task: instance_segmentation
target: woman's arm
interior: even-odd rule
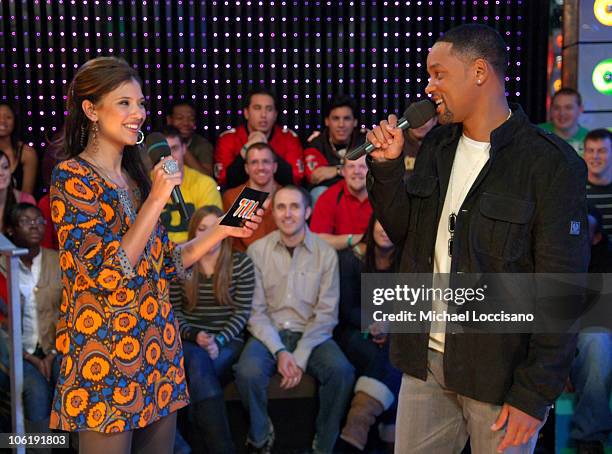
[[[38,168],[38,157],[36,152],[33,148],[26,144],[25,143],[22,147],[21,163],[23,171],[22,187],[17,189],[30,194],[34,194]]]

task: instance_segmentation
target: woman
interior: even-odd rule
[[[0,102],[0,149],[3,149],[9,160],[10,168],[15,188],[27,193],[33,195],[36,188],[38,165],[38,157],[36,151],[31,147],[19,139],[15,112],[11,106],[5,102]]]
[[[335,332],[335,337],[351,363],[355,366],[358,378],[355,387],[355,392],[347,418],[346,424],[339,437],[362,451],[365,447],[369,430],[379,416],[385,412],[381,420],[380,438],[391,445],[394,440],[396,402],[401,382],[401,373],[390,364],[389,355],[389,343],[382,324],[372,324],[366,332],[361,332],[361,302],[360,285],[361,273],[391,272],[396,269],[397,250],[385,232],[381,224],[372,216],[363,240],[352,249],[346,249],[339,252],[340,290],[339,324]]]
[[[185,364],[191,402],[189,409],[191,426],[198,435],[210,454],[230,454],[235,452],[227,419],[223,393],[223,386],[232,380],[232,366],[239,356],[244,344],[244,330],[250,313],[255,281],[253,264],[246,254],[236,251],[232,253],[232,241],[228,238],[214,246],[199,260],[191,278],[179,284],[173,283],[170,289],[170,297],[174,307],[185,354]],[[189,240],[202,234],[217,223],[223,212],[215,206],[205,206],[196,211],[190,222],[188,236]]]
[[[0,149],[0,231],[3,231],[9,214],[14,206],[18,203],[30,203],[35,205],[36,202],[33,196],[25,192],[20,191],[14,188],[11,174],[9,157],[4,151]]]
[[[84,453],[130,453],[132,448],[137,452],[172,453],[176,421],[176,410],[188,404],[181,344],[176,332],[178,328],[168,296],[168,281],[182,274],[214,245],[229,235],[249,236],[260,221],[261,211],[241,228],[230,228],[216,224],[195,239],[180,246],[171,243],[158,219],[171,191],[181,180],[176,160],[164,159],[152,169],[150,182],[144,169],[137,144],[143,139],[141,129],[146,117],[141,83],[136,72],[122,60],[111,57],[100,57],[85,63],[77,72],[68,89],[67,111],[62,140],[67,160],[59,164],[53,172],[51,191],[52,218],[58,232],[63,288],[63,298],[56,342],[57,350],[64,355],[51,414],[50,428],[79,432],[79,450]]]
[[[23,398],[26,428],[26,432],[47,432],[54,385],[59,368],[55,348],[55,333],[61,298],[61,285],[58,252],[40,247],[45,227],[45,221],[40,211],[35,205],[28,203],[19,203],[11,211],[7,219],[6,234],[16,246],[27,249],[28,253],[20,257],[18,275],[20,299],[22,312],[23,378]],[[9,379],[8,335],[3,329],[0,334],[1,338],[0,357],[3,373],[0,373],[0,387],[10,392]],[[6,266],[3,260],[0,264],[0,295],[3,301],[8,301],[6,278],[7,273]]]

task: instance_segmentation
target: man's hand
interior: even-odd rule
[[[367,134],[366,139],[376,148],[371,153],[372,159],[379,161],[397,159],[401,154],[404,141],[403,130],[396,128],[397,120],[396,115],[390,115],[387,120],[381,121],[379,126],[377,126]]]
[[[313,171],[311,175],[311,183],[316,185],[324,181],[329,180],[337,176],[338,174],[337,168],[334,166],[320,166]]]
[[[259,131],[254,131],[249,134],[247,141],[240,151],[242,158],[245,159],[246,149],[248,149],[251,144],[262,142],[267,143],[267,137],[263,132]]]
[[[215,339],[211,336],[207,347],[206,348],[207,351],[211,360],[215,360],[218,357],[219,353],[219,349],[217,343],[213,340]]]
[[[56,354],[52,353],[48,353],[50,354],[47,354],[43,360],[42,360],[45,366],[46,372],[45,378],[49,381],[51,380],[53,365],[54,360],[56,356]]]
[[[290,352],[283,351],[278,354],[277,370],[282,377],[283,377],[280,385],[282,389],[290,389],[298,385],[301,380],[303,372],[297,364],[294,357]]]
[[[504,404],[496,422],[491,427],[491,431],[497,431],[503,428],[507,424],[505,436],[497,447],[497,452],[501,453],[511,446],[519,446],[526,443],[534,436],[536,432],[541,426],[543,422],[512,406]]]
[[[43,376],[49,381],[50,374],[47,370],[47,366],[43,359],[31,354],[25,353],[24,354],[23,358],[27,361],[31,363],[39,372]]]

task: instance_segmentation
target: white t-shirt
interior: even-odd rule
[[[448,187],[437,231],[434,255],[434,273],[451,273],[451,257],[449,253],[449,242],[450,238],[449,225],[449,218],[452,213],[458,214],[461,206],[481,170],[489,159],[490,143],[484,142],[478,142],[462,135],[458,144],[449,181]],[[445,331],[445,322],[434,321],[431,326],[429,347],[444,353]],[[446,303],[434,300],[432,306],[433,310],[439,313],[446,310]]]
[[[34,352],[38,343],[39,336],[35,289],[40,276],[41,268],[42,253],[41,252],[33,258],[30,270],[19,260],[19,288],[23,299],[22,334],[22,339],[23,349],[31,354]]]

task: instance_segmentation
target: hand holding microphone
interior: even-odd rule
[[[434,102],[428,99],[424,100],[411,104],[404,113],[403,117],[398,120],[395,115],[390,115],[388,119],[380,122],[380,124],[367,134],[365,143],[347,153],[346,158],[351,160],[355,160],[366,154],[371,154],[375,160],[389,160],[398,158],[401,154],[404,140],[403,133],[404,129],[420,127],[432,118],[436,113]]]

